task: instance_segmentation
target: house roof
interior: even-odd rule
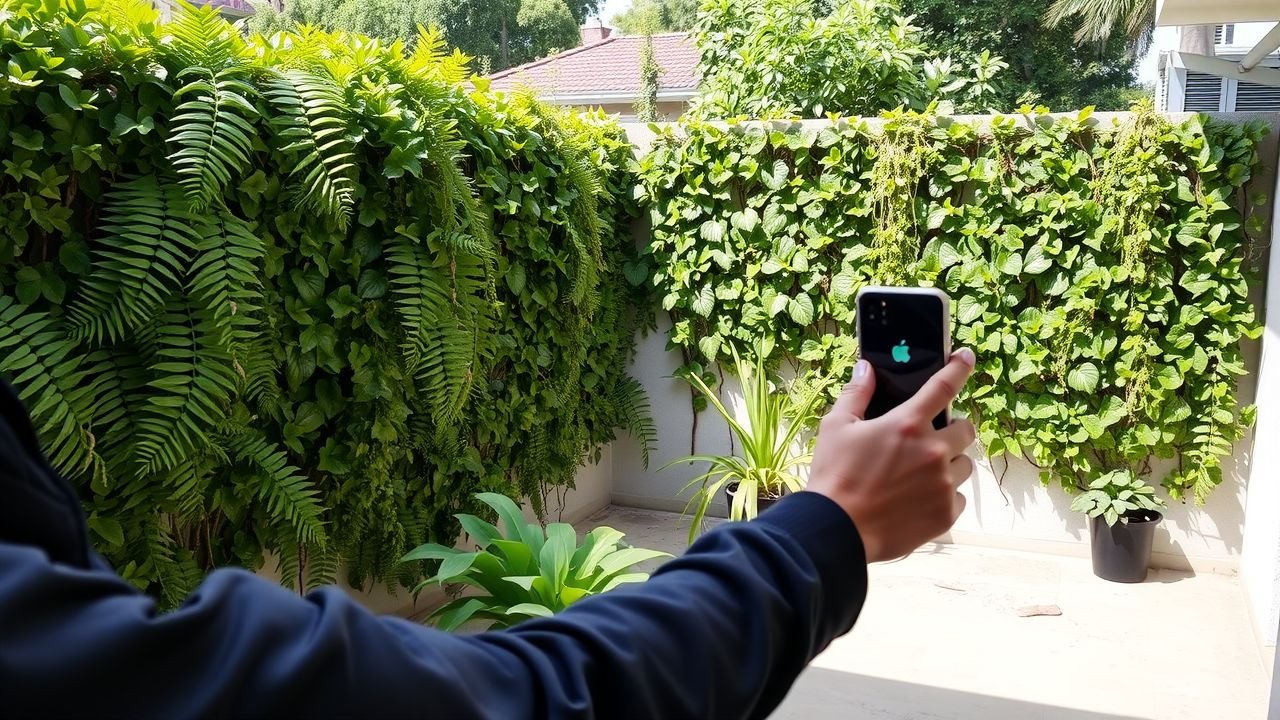
[[[641,88],[640,58],[645,36],[617,35],[490,75],[491,89],[501,91],[529,88],[550,100],[606,101],[612,98],[627,100],[639,95]],[[658,97],[668,99],[690,98],[699,84],[697,70],[698,52],[689,33],[653,34],[654,57],[660,68]]]

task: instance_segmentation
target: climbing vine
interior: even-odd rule
[[[94,542],[130,581],[174,604],[212,567],[233,563],[256,569],[273,552],[287,582],[304,587],[331,580],[342,565],[353,582],[410,578],[415,568],[395,563],[407,549],[427,540],[452,540],[453,518],[478,490],[529,496],[537,505],[545,488],[565,486],[621,425],[652,441],[645,396],[624,371],[647,292],[625,279],[622,268],[633,261],[630,146],[607,118],[553,110],[527,97],[498,98],[469,80],[464,58],[446,53],[439,33],[424,32],[411,52],[363,36],[310,30],[246,38],[211,9],[180,8],[172,23],[161,23],[149,3],[124,0],[70,3],[18,0],[0,14],[0,54],[7,66],[0,103],[0,374],[15,383],[30,408],[51,459],[81,492]]]
[[[1148,103],[1116,122],[1097,122],[1088,110],[1062,117],[1023,107],[1024,118],[994,117],[980,123],[896,111],[874,121],[685,123],[667,130],[641,162],[645,199],[651,206],[653,282],[673,321],[670,341],[686,352],[692,370],[768,340],[775,360],[784,358],[837,379],[846,377],[856,356],[853,296],[866,284],[899,283],[941,287],[952,296],[955,342],[976,349],[979,365],[960,406],[974,419],[988,454],[1023,456],[1071,492],[1110,483],[1141,494],[1153,458],[1177,458],[1160,480],[1172,497],[1203,502],[1222,478],[1221,461],[1253,421],[1254,409],[1237,407],[1235,383],[1246,372],[1240,345],[1260,332],[1249,296],[1251,238],[1262,237],[1261,198],[1249,192],[1258,166],[1257,143],[1270,129],[1257,122],[1238,124],[1197,116],[1175,123],[1153,113]]]

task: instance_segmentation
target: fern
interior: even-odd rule
[[[175,0],[176,11],[173,21],[164,26],[170,35],[159,46],[184,65],[211,68],[222,68],[232,63],[240,61],[244,54],[244,40],[236,28],[226,21],[215,6],[202,4],[198,8],[185,0]]]
[[[335,551],[326,547],[308,546],[305,559],[304,592],[310,592],[320,587],[334,584],[337,578],[338,566],[338,557]]]
[[[643,466],[648,469],[651,451],[657,447],[658,435],[653,419],[648,397],[642,385],[635,379],[625,376],[622,381],[617,383],[610,394],[610,401],[618,416],[619,425],[626,430],[640,443]]]
[[[207,311],[182,303],[173,303],[157,324],[157,360],[148,368],[154,380],[148,384],[154,393],[148,398],[143,418],[138,422],[138,439],[135,449],[139,474],[153,474],[176,467],[196,450],[210,448],[208,433],[227,412],[226,406],[235,389],[235,375],[224,345],[224,339]]]
[[[96,446],[96,427],[108,428],[124,412],[118,386],[110,384],[110,376],[101,372],[105,357],[97,353],[87,357],[78,353],[77,344],[63,333],[51,316],[43,312],[30,310],[5,295],[0,295],[0,372],[12,376],[20,397],[27,404],[41,438],[45,453],[55,467],[68,476],[80,475],[99,466],[101,462]]]
[[[189,292],[201,301],[211,313],[216,322],[229,328],[234,326],[239,336],[255,334],[246,332],[246,325],[252,324],[250,313],[262,305],[261,281],[259,275],[265,254],[265,244],[244,222],[227,211],[222,210],[205,223],[200,224],[204,237],[195,249],[199,252],[190,270]]]
[[[167,299],[181,288],[195,251],[201,240],[197,229],[199,223],[188,211],[180,192],[174,188],[162,188],[156,176],[143,176],[120,184],[107,194],[100,239],[93,247],[93,272],[84,278],[80,295],[68,311],[75,336],[101,342],[105,339],[117,342],[159,313]]]
[[[263,502],[266,510],[273,520],[285,522],[293,528],[298,542],[315,544],[322,547],[326,544],[326,535],[322,518],[323,511],[319,499],[319,492],[298,468],[288,464],[286,452],[267,440],[260,432],[250,430],[228,438],[227,444],[237,458],[252,468],[256,481],[253,485],[257,499]]]
[[[241,78],[243,69],[234,67],[214,72],[204,67],[188,67],[178,74],[178,79],[189,77],[196,78],[173,94],[175,101],[182,97],[194,96],[177,106],[172,129],[167,140],[178,148],[169,156],[193,209],[200,212],[215,198],[220,198],[223,192],[248,164],[252,148],[252,139],[256,134],[251,121],[257,117],[257,111],[249,100],[257,91]]]
[[[433,253],[428,245],[417,240],[402,226],[389,247],[390,271],[402,324],[408,336],[404,349],[406,364],[426,393],[437,426],[454,422],[459,416],[484,361],[491,350],[488,328],[490,324],[485,299],[489,285],[488,264],[482,258],[448,249]]]
[[[284,154],[294,156],[295,165],[289,176],[297,183],[296,199],[300,207],[332,216],[342,228],[348,224],[352,211],[354,188],[354,149],[347,137],[346,101],[340,89],[330,80],[316,73],[298,70],[289,70],[267,81],[265,95],[280,113],[271,121],[278,137],[286,143],[280,149]]]

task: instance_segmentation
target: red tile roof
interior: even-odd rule
[[[618,35],[490,75],[492,89],[503,91],[528,88],[546,95],[589,95],[622,93],[638,94],[641,88],[640,53],[645,41],[644,36]],[[692,38],[686,33],[653,34],[654,56],[661,69],[659,79],[660,91],[694,91],[699,83],[697,68],[698,54]]]

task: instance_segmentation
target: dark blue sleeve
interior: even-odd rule
[[[397,716],[457,717],[742,718],[768,715],[810,659],[853,624],[866,594],[866,569],[860,541],[848,516],[828,499],[804,492],[783,502],[754,522],[726,525],[706,535],[682,557],[666,564],[649,582],[582,601],[556,617],[531,621],[511,630],[466,636],[445,634],[403,620],[375,617],[333,588],[302,598],[240,570],[215,571],[181,609],[160,615],[152,602],[106,569],[52,560],[44,547],[16,541],[0,527],[0,716],[188,717]],[[49,480],[17,476],[15,436],[0,423],[0,487]]]

